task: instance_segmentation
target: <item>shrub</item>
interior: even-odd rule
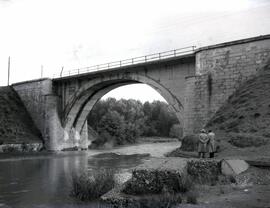
[[[218,180],[218,176],[220,175],[220,162],[213,160],[191,160],[189,161],[188,162],[187,171],[195,183],[201,184],[205,184],[214,185],[216,184]]]
[[[248,147],[256,147],[261,146],[267,144],[268,140],[268,139],[261,136],[253,135],[255,134],[241,133],[231,133],[229,143],[237,147],[243,148]]]
[[[193,183],[189,176],[180,176],[179,173],[167,171],[154,171],[150,172],[142,170],[143,171],[138,171],[132,174],[134,175],[132,176],[136,175],[136,177],[134,177],[126,183],[124,189],[121,191],[126,194],[135,195],[153,194],[170,193],[174,194],[177,193],[184,193],[188,191],[193,187]]]
[[[182,144],[180,149],[184,151],[197,151],[198,142],[198,138],[197,135],[186,135],[182,140]]]
[[[4,153],[18,152],[17,148],[13,146],[9,145],[6,146],[2,148],[2,149]]]
[[[72,186],[71,195],[83,201],[91,201],[98,200],[101,196],[109,191],[115,186],[114,171],[113,171],[109,169],[99,169],[101,170],[96,170],[92,172],[89,174],[85,173],[81,175],[72,174]]]

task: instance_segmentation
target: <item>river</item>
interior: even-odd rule
[[[73,173],[81,173],[95,169],[104,168],[111,168],[118,172],[122,181],[129,177],[132,169],[136,166],[153,157],[161,157],[166,153],[174,149],[181,144],[178,142],[167,142],[165,143],[157,143],[139,144],[121,147],[110,150],[93,150],[78,152],[63,152],[56,154],[47,154],[43,155],[11,157],[0,158],[0,208],[57,208],[75,208],[89,207],[90,204],[82,203],[70,196],[71,182],[71,177]],[[141,155],[147,153],[152,156]],[[110,153],[117,153],[115,154],[108,154]]]

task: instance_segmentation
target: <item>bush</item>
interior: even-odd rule
[[[189,176],[180,176],[179,173],[175,172],[165,171],[153,171],[149,172],[144,170],[133,173],[133,175],[132,179],[127,182],[122,192],[126,194],[133,195],[155,194],[168,193],[174,194],[179,193],[184,193],[188,191],[193,187],[193,183]],[[136,176],[135,178],[134,176],[135,174]]]
[[[184,151],[197,151],[198,145],[198,136],[196,135],[186,135],[184,138],[183,136],[181,148],[180,149]]]
[[[237,147],[243,148],[248,147],[258,147],[264,145],[268,143],[268,139],[264,137],[260,136],[257,136],[253,134],[243,133],[232,133],[229,135],[230,137],[229,143]]]
[[[193,182],[200,184],[205,184],[214,185],[216,184],[218,180],[218,176],[220,175],[220,162],[215,160],[189,160],[188,163],[187,167],[187,171],[190,176],[193,180]]]
[[[2,148],[2,149],[4,153],[18,152],[17,148],[13,146],[9,145],[6,146]]]
[[[101,170],[96,170],[89,174],[85,173],[81,175],[72,175],[72,186],[71,195],[83,201],[91,201],[98,200],[101,196],[109,191],[115,186],[114,171],[113,171],[109,169],[99,169]]]

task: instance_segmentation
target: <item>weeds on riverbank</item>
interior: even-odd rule
[[[165,193],[161,195],[155,195],[146,197],[142,197],[136,202],[134,202],[130,205],[120,207],[122,208],[126,207],[131,208],[170,208],[174,207],[182,202],[182,199],[180,195],[173,194],[169,193]]]
[[[98,170],[95,170],[88,174],[86,173],[79,175],[73,174],[72,177],[72,186],[71,195],[83,201],[92,201],[99,200],[100,196],[101,196],[109,191],[115,186],[114,171],[110,169],[102,169]]]

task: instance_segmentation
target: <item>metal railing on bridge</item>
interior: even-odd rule
[[[110,69],[117,68],[134,65],[136,64],[145,63],[149,62],[162,60],[175,57],[191,54],[195,51],[196,46],[189,46],[187,47],[181,48],[173,50],[166,51],[158,53],[151,54],[143,56],[136,57],[128,59],[121,60],[107,63],[80,68],[67,71],[62,70],[59,76],[54,74],[53,78],[58,78],[72,76],[86,73]]]

